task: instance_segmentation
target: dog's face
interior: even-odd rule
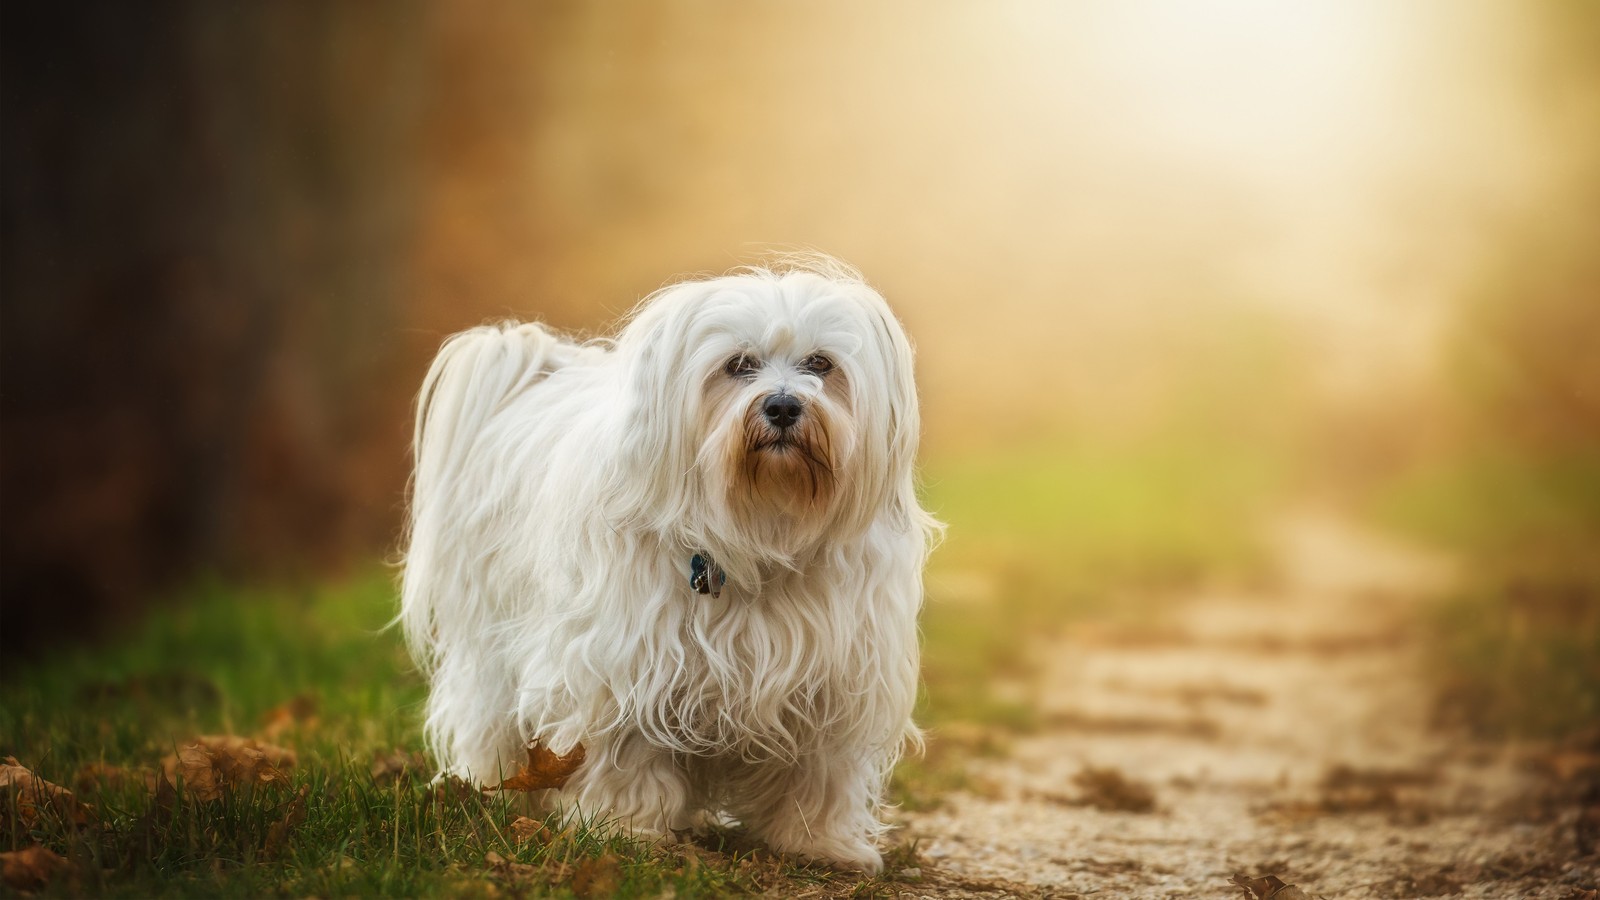
[[[903,516],[910,497],[911,470],[919,426],[909,342],[882,298],[859,280],[798,271],[734,276],[675,286],[648,300],[618,340],[618,350],[630,368],[628,436],[634,461],[652,488],[632,512],[693,533],[711,549],[782,558],[829,532],[862,528],[882,515]]]
[[[856,438],[849,393],[853,366],[839,364],[845,348],[822,345],[826,336],[802,322],[762,329],[763,333],[728,334],[736,342],[727,359],[704,378],[704,400],[699,427],[702,437],[699,464],[718,483],[730,507],[749,520],[777,515],[795,520],[827,516],[843,468],[855,458]]]

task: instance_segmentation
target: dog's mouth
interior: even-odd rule
[[[820,421],[809,422],[803,427],[774,429],[752,416],[748,424],[743,443],[742,481],[752,496],[764,497],[786,508],[797,503],[807,509],[826,504],[835,486],[836,475],[830,435]]]

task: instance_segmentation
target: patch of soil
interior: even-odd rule
[[[1415,620],[1449,575],[1437,562],[1379,541],[1336,519],[1311,516],[1288,521],[1279,534],[1280,580],[1253,593],[1196,591],[1167,621],[1074,629],[1040,654],[1044,731],[1012,737],[1007,757],[969,758],[969,782],[986,790],[954,793],[938,808],[901,815],[906,831],[920,842],[916,896],[1118,897],[1241,896],[1346,898],[1448,896],[1565,898],[1593,888],[1600,879],[1600,779],[1588,778],[1600,748],[1559,747],[1521,765],[1500,747],[1467,741],[1429,728],[1430,697]]]

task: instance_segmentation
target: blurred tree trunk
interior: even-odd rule
[[[90,629],[156,587],[196,569],[318,562],[392,527],[405,462],[393,426],[362,414],[371,385],[393,375],[398,279],[414,228],[416,158],[426,69],[425,25],[418,3],[92,3],[6,6],[0,76],[5,128],[0,136],[0,487],[0,589],[7,649],[24,650],[44,634]],[[375,427],[393,461],[380,465],[378,513],[341,483],[351,449],[372,444]]]

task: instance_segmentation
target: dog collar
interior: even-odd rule
[[[691,558],[690,587],[700,594],[709,594],[713,597],[719,597],[722,589],[726,582],[726,576],[723,570],[713,562],[706,555],[697,553]]]

